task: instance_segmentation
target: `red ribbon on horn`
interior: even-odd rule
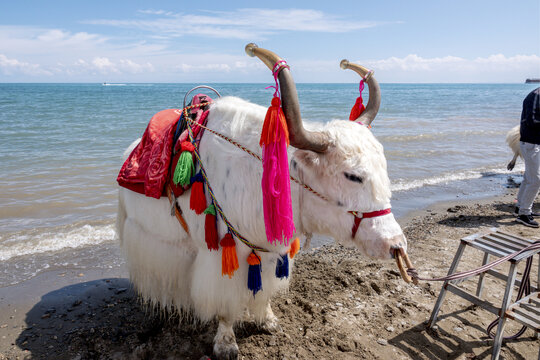
[[[360,94],[357,98],[355,103],[351,110],[349,118],[349,120],[354,121],[359,118],[365,109],[365,107],[363,103],[362,92],[364,88],[364,82],[363,78],[360,82],[359,88],[359,92]]]

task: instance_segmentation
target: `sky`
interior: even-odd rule
[[[0,82],[166,82],[170,83],[267,82],[272,79],[269,71],[258,59],[247,56],[244,50],[246,44],[253,42],[276,53],[288,62],[296,82],[328,83],[358,82],[353,72],[339,69],[339,62],[345,58],[374,70],[376,78],[383,83],[522,83],[527,78],[540,78],[540,0],[501,1],[497,0],[410,0],[272,1],[262,2],[233,0],[229,1],[137,1],[111,0],[76,1],[0,0]]]

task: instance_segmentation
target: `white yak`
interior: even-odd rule
[[[219,324],[214,341],[214,353],[218,358],[235,359],[239,355],[233,327],[247,313],[270,330],[278,328],[278,320],[270,307],[270,299],[277,291],[288,288],[289,278],[276,279],[275,270],[279,256],[288,252],[289,246],[268,244],[263,216],[261,185],[262,167],[260,162],[245,152],[207,131],[200,144],[201,158],[217,200],[229,220],[242,235],[252,243],[270,251],[260,253],[262,269],[262,290],[254,295],[247,287],[248,264],[245,260],[252,250],[244,244],[236,241],[239,268],[232,278],[221,275],[221,251],[209,251],[205,242],[204,218],[189,210],[189,191],[176,200],[190,229],[188,235],[171,213],[169,200],[165,196],[158,200],[120,187],[117,229],[121,244],[126,254],[131,279],[139,293],[152,304],[191,313],[203,322],[218,318]],[[407,250],[406,238],[392,213],[387,212],[375,217],[365,216],[353,237],[352,229],[356,218],[347,211],[357,211],[364,214],[390,208],[390,185],[382,146],[367,127],[352,121],[335,120],[324,124],[306,124],[311,131],[307,131],[302,124],[295,85],[288,69],[282,69],[279,74],[282,102],[290,133],[289,161],[291,173],[328,199],[322,199],[291,181],[291,194],[296,234],[322,234],[334,238],[338,243],[358,248],[362,254],[379,259],[391,259],[396,249]],[[259,139],[266,108],[235,97],[223,97],[211,103],[207,126],[260,154]],[[369,126],[377,112],[381,101],[378,83],[365,68],[346,62],[341,67],[353,69],[366,79],[370,92],[368,105],[358,120]],[[259,57],[271,68],[279,59],[275,54],[251,44],[245,50]],[[221,238],[227,229],[220,220],[218,230]]]

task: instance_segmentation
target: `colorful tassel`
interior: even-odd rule
[[[285,255],[281,255],[281,257],[277,259],[276,270],[276,277],[279,278],[289,277],[289,267],[288,254],[283,254]]]
[[[194,210],[197,215],[203,213],[207,207],[206,204],[206,199],[204,189],[204,178],[200,170],[191,180],[192,183],[190,199],[190,209]]]
[[[359,90],[360,94],[356,100],[356,101],[350,112],[349,120],[354,121],[359,118],[362,113],[365,109],[365,107],[363,104],[362,92],[364,88],[364,82],[362,79],[360,82]]]
[[[207,246],[209,250],[218,250],[218,242],[217,223],[215,206],[211,203],[204,212],[206,214],[205,221],[205,239]]]
[[[261,184],[263,195],[263,205],[266,233],[268,241],[273,244],[277,241],[282,244],[288,245],[290,239],[295,231],[293,219],[290,189],[289,166],[287,152],[287,147],[289,144],[289,136],[285,117],[281,108],[279,97],[275,96],[274,97],[266,115],[260,140],[260,144],[263,148],[263,175]]]
[[[291,244],[290,250],[289,251],[289,255],[292,260],[298,252],[300,248],[300,242],[298,236]]]
[[[256,253],[252,251],[248,257],[247,261],[249,265],[248,276],[248,289],[252,291],[254,296],[258,291],[262,290],[262,279],[261,274],[262,270],[260,257],[256,255]]]
[[[231,234],[227,233],[223,238],[220,243],[222,250],[222,275],[228,275],[231,279],[235,271],[239,268],[239,266],[235,246],[235,242]]]
[[[173,178],[173,183],[177,185],[185,186],[189,185],[192,176],[195,169],[193,157],[194,145],[187,141],[183,141],[181,145],[181,154],[179,158],[178,162],[176,166]]]

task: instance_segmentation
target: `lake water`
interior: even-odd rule
[[[0,287],[19,282],[47,269],[69,266],[83,268],[97,262],[118,267],[118,262],[108,250],[114,248],[114,224],[117,190],[116,177],[122,162],[121,153],[133,140],[141,136],[149,120],[154,113],[167,108],[179,108],[187,91],[197,84],[35,84],[0,84]],[[428,206],[437,201],[493,195],[502,192],[507,182],[515,179],[519,182],[523,166],[520,162],[513,172],[506,171],[506,164],[512,156],[504,140],[508,130],[519,123],[523,98],[537,86],[533,84],[381,84],[382,105],[372,130],[384,146],[393,190],[393,211],[399,217],[408,211]],[[323,122],[333,119],[346,119],[358,93],[358,84],[297,84],[303,119]],[[206,84],[217,88],[224,95],[234,95],[268,107],[272,92],[264,89],[267,84]]]

